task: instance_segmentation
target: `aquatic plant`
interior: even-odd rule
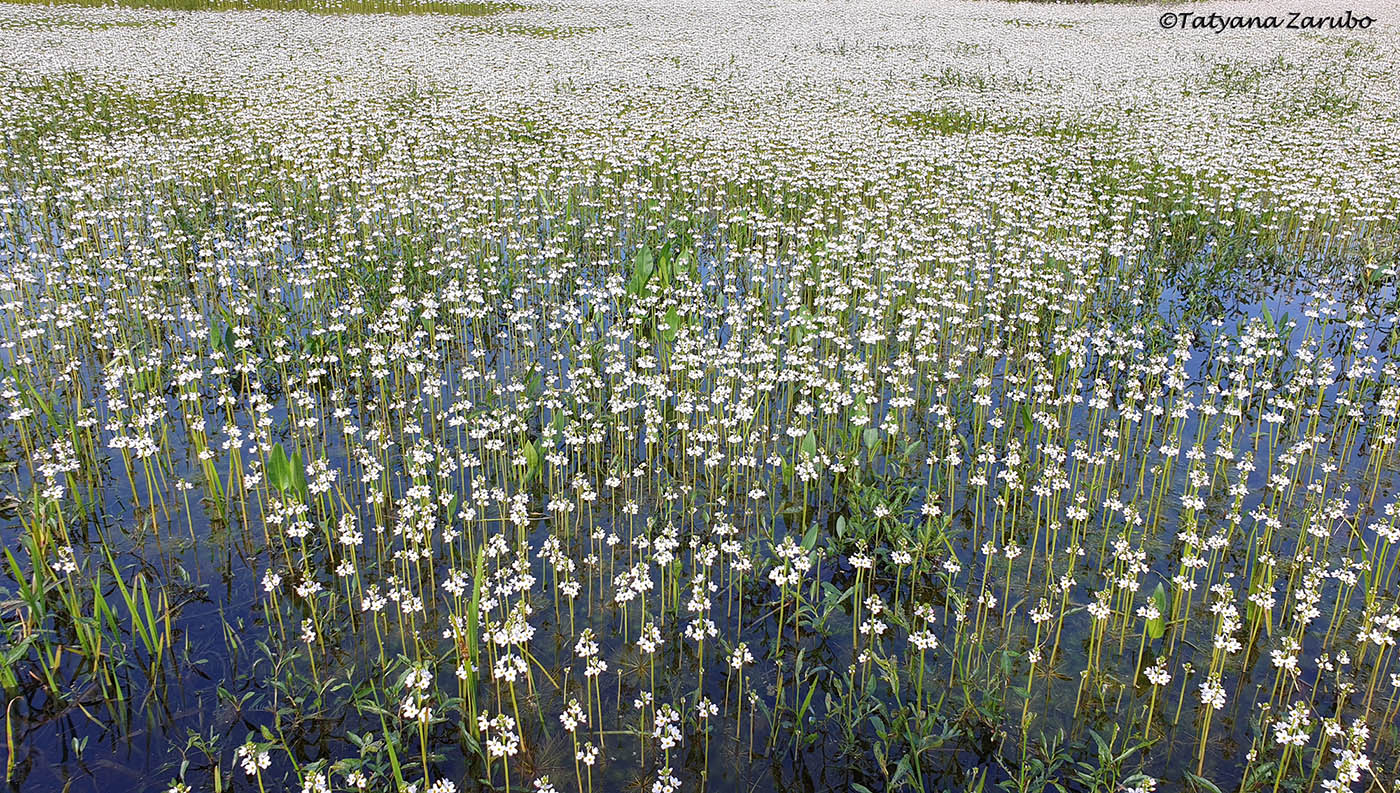
[[[1382,790],[1400,770],[1400,554],[1396,152],[1397,37],[1388,27],[1348,36],[1161,37],[1152,8],[976,3],[940,10],[857,5],[818,19],[790,8],[667,9],[466,4],[151,4],[144,8],[0,3],[0,390],[1,688],[5,695],[6,783],[18,791],[120,784],[143,790],[778,790]]]

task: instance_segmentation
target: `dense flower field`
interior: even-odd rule
[[[0,657],[6,785],[13,791],[936,791],[1391,791],[1400,772],[1400,450],[1397,276],[1400,247],[1400,4],[1349,6],[1378,20],[1364,30],[1163,30],[1157,6],[972,2],[487,2],[126,0],[61,6],[0,2]],[[1219,3],[1210,12],[1260,13],[1254,5]]]

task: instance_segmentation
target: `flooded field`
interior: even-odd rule
[[[976,2],[559,3],[124,0],[66,5],[0,2],[0,671],[6,790],[175,792],[738,791],[1394,791],[1400,772],[1400,361],[1400,189],[1400,4],[1348,7],[1377,20],[1363,30],[1164,30],[1161,6]],[[1201,12],[1258,14],[1258,5],[1221,3]]]

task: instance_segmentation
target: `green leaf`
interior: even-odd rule
[[[628,293],[635,296],[642,294],[656,270],[654,254],[649,246],[644,246],[639,249],[634,258],[632,275],[628,287]]]
[[[474,563],[472,580],[473,584],[471,603],[467,613],[467,629],[468,649],[470,665],[469,670],[469,682],[473,690],[475,689],[476,673],[479,657],[479,610],[484,579],[484,551],[478,550]],[[472,726],[473,736],[477,733],[475,720],[468,719]]]
[[[818,682],[814,682],[810,688],[805,698],[796,715],[796,720],[799,727],[810,705],[812,698],[818,687]]]
[[[1159,582],[1152,596],[1152,600],[1158,611],[1158,617],[1146,621],[1146,630],[1149,637],[1155,641],[1161,639],[1165,632],[1166,621],[1166,598],[1163,584]]]
[[[891,786],[897,786],[906,777],[913,777],[913,772],[910,763],[910,756],[906,754],[905,756],[901,757],[896,766],[895,772],[891,778]]]
[[[879,440],[879,432],[877,428],[873,427],[869,427],[863,430],[862,436],[864,444],[868,450],[873,450]]]
[[[1098,754],[1101,759],[1110,759],[1112,756],[1109,747],[1102,737],[1097,731],[1090,729],[1091,738],[1095,741],[1098,749]]]
[[[923,449],[923,442],[917,439],[912,441],[905,447],[904,454],[907,459],[914,459],[920,456]]]
[[[291,478],[289,461],[281,444],[277,443],[273,447],[268,457],[266,465],[267,469],[266,473],[269,484],[281,493],[285,493],[291,486]]]
[[[816,457],[817,449],[817,440],[814,431],[810,430],[805,436],[801,444],[801,451],[808,459],[812,459]]]
[[[667,310],[663,320],[665,328],[662,333],[663,338],[669,343],[674,341],[682,323],[682,319],[674,305]]]
[[[534,479],[538,472],[540,467],[541,457],[539,452],[533,442],[528,439],[524,441],[523,448],[524,455],[526,459],[526,477],[528,481]]]
[[[1190,771],[1185,771],[1184,775],[1186,779],[1192,786],[1206,791],[1209,793],[1224,793],[1215,783]]]
[[[698,260],[692,251],[688,250],[682,254],[686,263],[686,268],[693,282],[698,284],[700,281],[700,276],[698,270]]]
[[[672,284],[674,275],[671,258],[669,250],[670,244],[668,243],[663,249],[657,265],[656,273],[661,285],[668,290]]]
[[[290,476],[290,484],[299,497],[306,499],[308,495],[308,484],[306,474],[306,467],[299,451],[292,454],[289,462]]]

